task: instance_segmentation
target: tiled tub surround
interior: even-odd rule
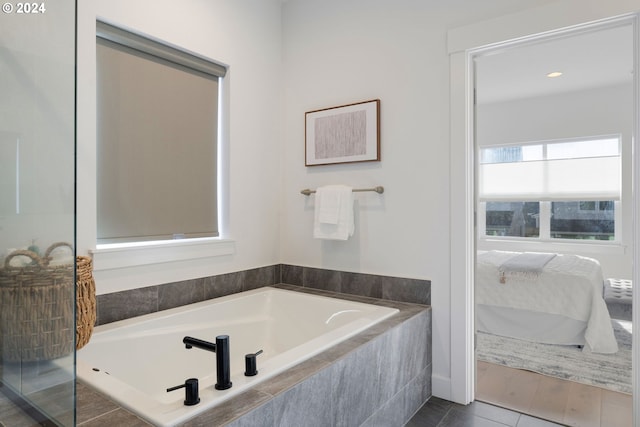
[[[97,324],[99,325],[181,306],[274,284],[280,283],[280,265],[270,266],[213,276],[164,284],[101,295],[97,295]]]
[[[147,287],[97,296],[97,325],[103,324],[151,313],[261,287],[282,283],[355,295],[428,305],[431,303],[430,280],[412,279],[374,275],[281,264],[214,276]]]
[[[250,426],[300,426],[340,426],[374,425],[400,426],[407,422],[415,411],[431,396],[431,309],[427,306],[347,295],[290,285],[277,285],[283,288],[398,308],[400,312],[351,338],[259,385],[185,423],[186,426],[211,425]],[[100,394],[80,384],[78,390],[78,425],[87,426],[113,425],[114,419],[132,425],[149,425],[123,410]]]

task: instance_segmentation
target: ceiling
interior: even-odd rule
[[[613,85],[632,82],[633,64],[633,27],[629,25],[587,32],[576,35],[557,38],[549,41],[511,47],[476,57],[477,104],[499,102],[522,98],[527,98]],[[561,71],[563,76],[548,79],[547,74],[554,71]]]

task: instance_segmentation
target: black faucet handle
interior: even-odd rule
[[[247,354],[245,356],[245,371],[244,376],[254,376],[258,374],[256,357],[264,351],[262,350],[257,351],[259,352]]]
[[[199,387],[197,378],[190,378],[185,381],[185,383],[180,385],[169,388],[165,391],[169,392],[185,387],[185,396],[184,405],[189,406],[197,405],[200,401],[199,394]]]

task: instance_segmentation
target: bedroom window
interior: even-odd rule
[[[532,237],[539,237],[540,233],[539,221],[540,209],[540,202],[526,202],[519,201],[515,202],[486,202],[486,236]]]
[[[551,240],[558,239],[608,241],[616,240],[616,218],[620,210],[621,177],[620,142],[619,136],[578,140],[540,142],[518,145],[482,147],[479,152],[478,191],[481,236]]]
[[[584,240],[615,240],[615,201],[568,201],[566,202],[552,202],[551,207],[551,217],[550,226],[551,238],[577,239]]]

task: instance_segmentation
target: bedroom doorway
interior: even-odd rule
[[[634,20],[622,19],[548,35],[493,46],[473,53],[475,170],[475,250],[476,399],[563,424],[594,426],[593,419],[607,419],[607,426],[632,425],[631,343],[632,339],[631,294],[634,254],[632,172],[632,142],[635,129]]]

